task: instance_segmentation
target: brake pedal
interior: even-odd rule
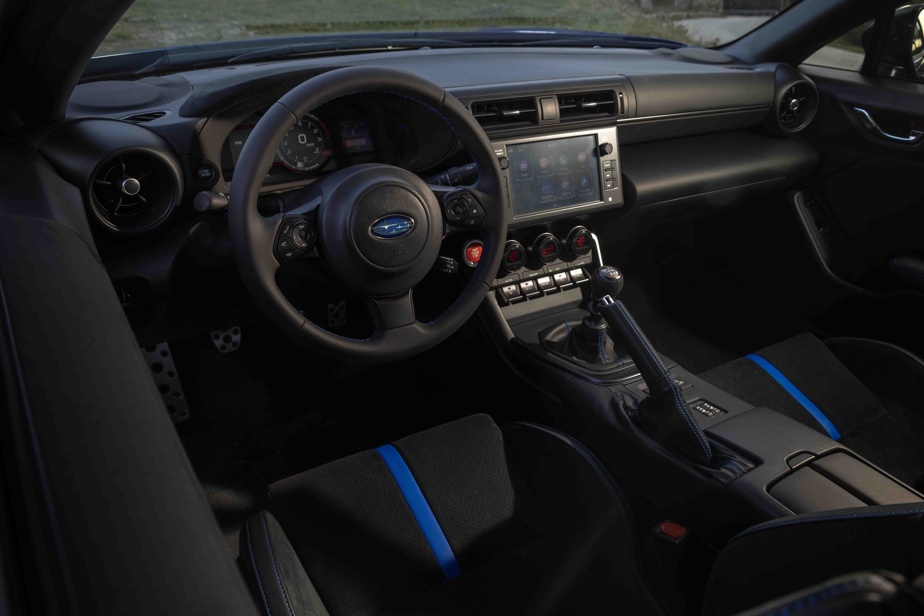
[[[222,353],[230,353],[236,351],[240,347],[241,339],[241,329],[237,325],[227,330],[220,330],[211,332],[210,337],[217,350]]]
[[[189,410],[187,400],[181,384],[179,378],[172,354],[167,343],[163,342],[154,346],[143,347],[142,351],[150,369],[155,383],[161,395],[168,413],[175,424],[189,419]]]

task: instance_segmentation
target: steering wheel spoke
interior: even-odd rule
[[[392,330],[416,323],[416,317],[412,289],[398,295],[381,298],[366,297],[366,304],[377,330],[383,331]]]

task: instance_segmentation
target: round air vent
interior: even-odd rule
[[[814,86],[808,82],[797,82],[784,91],[778,105],[778,120],[782,129],[787,132],[798,132],[807,126],[811,121],[817,109],[817,92]]]
[[[814,84],[808,77],[787,65],[777,65],[775,72],[775,89],[774,104],[765,121],[765,126],[773,132],[780,134],[793,134],[805,129],[812,121],[819,107],[819,98],[817,90]]]
[[[92,210],[98,220],[109,230],[121,233],[140,233],[152,230],[165,221],[177,202],[180,191],[180,179],[174,167],[159,155],[149,151],[121,152],[103,161],[94,173],[89,187]]]

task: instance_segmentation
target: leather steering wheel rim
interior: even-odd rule
[[[307,80],[284,95],[262,116],[246,141],[237,163],[231,187],[228,211],[230,237],[235,261],[246,287],[262,312],[287,335],[303,346],[336,359],[363,362],[376,362],[396,360],[427,350],[447,338],[470,318],[486,295],[499,267],[507,232],[507,199],[502,187],[500,166],[487,136],[471,114],[459,101],[432,82],[405,71],[372,67],[349,67],[330,71]],[[482,257],[456,301],[432,322],[421,322],[417,320],[389,328],[377,327],[372,335],[363,339],[344,337],[325,329],[308,319],[288,301],[276,283],[275,274],[280,265],[272,249],[283,214],[267,218],[258,211],[257,201],[262,184],[272,164],[278,146],[287,131],[302,117],[322,104],[347,95],[366,92],[392,94],[417,101],[443,117],[479,168],[478,180],[467,189],[482,206],[485,216],[477,234],[484,244]],[[429,211],[429,225],[439,225],[442,240],[443,223],[441,208]],[[325,242],[333,246],[334,239],[319,235],[319,251],[325,259]],[[405,292],[411,302],[412,287]],[[374,167],[365,173],[375,175]],[[387,297],[370,299],[388,301]]]

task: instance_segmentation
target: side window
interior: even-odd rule
[[[924,82],[924,4],[909,4],[887,13],[850,31],[818,50],[806,59],[804,63],[832,68],[863,72],[883,77],[913,81]]]
[[[806,59],[803,63],[820,66],[853,71],[859,71],[863,64],[865,57],[863,42],[864,33],[868,33],[874,22],[871,20],[850,31],[821,48]]]

